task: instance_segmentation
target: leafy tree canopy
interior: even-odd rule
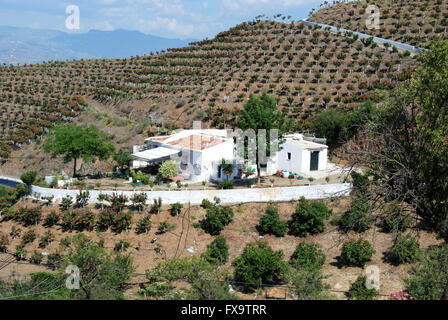
[[[55,127],[50,133],[44,144],[44,151],[50,153],[54,156],[63,155],[64,162],[74,161],[74,165],[73,176],[76,176],[76,165],[77,159],[81,158],[85,161],[92,162],[97,158],[103,160],[107,160],[113,153],[115,149],[113,144],[109,142],[109,140],[105,134],[92,125],[90,126],[80,126],[74,123],[62,124]]]
[[[443,296],[447,294],[448,272],[448,247],[445,243],[441,245],[429,247],[425,252],[423,260],[410,268],[408,272],[410,276],[405,281],[407,292],[416,299],[429,300],[440,300]]]
[[[392,93],[384,95],[383,102],[372,121],[367,123],[364,135],[367,140],[359,142],[366,147],[362,152],[363,158],[355,160],[355,165],[365,165],[372,174],[370,193],[364,198],[377,199],[382,199],[375,205],[384,206],[381,202],[390,203],[398,203],[408,208],[413,208],[413,212],[428,226],[439,232],[443,238],[448,239],[448,164],[448,41],[437,41],[431,47],[431,51],[425,51],[419,58],[423,64],[415,70],[409,82],[400,86]]]
[[[132,157],[131,153],[130,153],[126,151],[121,151],[119,152],[114,154],[113,157],[113,158],[121,169],[122,169],[125,167],[129,167],[134,158]]]
[[[264,92],[260,98],[250,94],[249,100],[244,105],[244,107],[236,121],[236,127],[244,131],[248,129],[254,129],[256,136],[256,143],[255,147],[256,161],[258,176],[258,183],[260,183],[260,168],[261,160],[259,156],[259,141],[258,130],[266,130],[266,141],[261,141],[261,145],[266,145],[266,154],[271,157],[275,155],[271,153],[271,144],[270,129],[278,129],[278,136],[277,140],[271,139],[279,145],[279,150],[281,145],[284,141],[283,137],[285,132],[291,127],[291,120],[289,120],[285,114],[277,110],[277,102],[273,97]],[[249,152],[250,144],[246,144],[244,150],[244,155],[240,155],[246,158]]]
[[[257,242],[248,244],[245,248],[241,256],[237,257],[232,263],[234,267],[234,276],[236,281],[244,283],[245,289],[252,289],[263,284],[279,284],[284,281],[290,266],[284,259],[284,254],[282,250],[274,251],[266,242],[258,241]]]

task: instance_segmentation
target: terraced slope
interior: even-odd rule
[[[122,117],[148,123],[155,126],[188,127],[192,120],[201,120],[211,127],[222,127],[232,123],[237,111],[251,93],[260,94],[265,90],[277,97],[281,108],[300,123],[309,119],[319,111],[328,108],[350,109],[372,97],[374,88],[391,88],[396,81],[404,80],[416,63],[413,57],[388,47],[381,47],[368,41],[362,41],[351,35],[342,35],[318,28],[313,29],[300,23],[281,23],[273,21],[254,21],[239,25],[218,35],[214,39],[201,41],[184,48],[169,50],[156,55],[117,60],[84,60],[68,62],[51,62],[34,65],[0,67],[0,157],[7,157],[12,148],[18,148],[40,136],[57,121],[70,121],[86,108],[88,100],[94,99]]]
[[[315,22],[326,24],[354,31],[357,31],[392,40],[409,44],[418,47],[427,48],[432,40],[439,36],[444,37],[448,37],[448,2],[443,0],[403,0],[395,1],[370,0],[366,1],[356,1],[345,3],[340,3],[321,9],[307,20]],[[365,10],[371,5],[376,5],[380,11],[380,30],[368,29],[366,25],[366,20],[372,14]]]

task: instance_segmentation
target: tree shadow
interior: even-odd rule
[[[336,259],[336,261],[333,261],[329,263],[330,265],[339,268],[337,269],[341,269],[345,266],[343,262],[341,257],[339,256],[337,256]]]

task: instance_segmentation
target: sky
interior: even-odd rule
[[[136,30],[144,33],[168,38],[189,39],[199,39],[212,38],[218,33],[245,21],[253,20],[257,15],[265,14],[268,18],[279,13],[290,17],[294,20],[306,18],[312,8],[318,8],[323,0],[69,0],[0,0],[0,25],[6,26],[27,27],[38,29],[51,29],[69,32],[87,32],[92,29],[101,30],[114,30],[119,29]],[[73,12],[66,13],[66,8],[72,5],[79,7],[79,29],[67,29],[66,22]],[[72,24],[76,20],[71,19]]]

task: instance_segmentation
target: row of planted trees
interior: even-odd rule
[[[123,195],[115,194],[109,196],[101,195],[100,198],[108,202],[107,206],[101,204],[100,210],[95,212],[87,207],[89,195],[88,191],[80,191],[75,200],[68,196],[64,198],[59,206],[60,211],[52,210],[44,216],[42,208],[51,205],[51,200],[34,207],[23,207],[16,209],[11,209],[10,205],[15,203],[27,193],[21,186],[22,191],[19,196],[16,191],[5,199],[13,199],[3,206],[0,217],[0,222],[12,220],[23,226],[31,229],[24,232],[17,226],[12,226],[10,234],[0,234],[0,250],[5,252],[13,239],[21,238],[21,242],[16,247],[15,255],[19,259],[24,259],[27,255],[26,246],[39,239],[39,248],[49,248],[55,237],[51,230],[47,230],[40,238],[33,228],[40,224],[49,229],[59,226],[63,232],[75,232],[92,231],[103,232],[110,230],[116,234],[124,232],[128,233],[131,229],[137,212],[141,213],[140,218],[135,224],[135,234],[148,234],[152,228],[151,214],[157,214],[161,212],[162,203],[161,199],[155,199],[149,210],[145,212],[147,197],[145,193],[135,195],[130,199]],[[173,216],[178,216],[183,208],[182,204],[177,203],[170,206],[169,212]],[[173,226],[165,222],[161,222],[158,227],[158,234],[162,234],[172,230]],[[30,262],[41,263],[44,255],[35,251],[30,258]],[[123,243],[116,249],[120,251],[125,250],[124,245],[129,243]],[[48,258],[50,264],[55,258],[53,252]]]
[[[147,271],[149,283],[138,293],[145,297],[181,297],[174,294],[174,282],[180,279],[187,280],[193,287],[183,294],[187,297],[216,299],[233,297],[228,290],[228,284],[245,292],[249,292],[266,285],[286,285],[292,297],[303,299],[318,299],[328,296],[325,280],[326,276],[321,269],[326,260],[323,248],[316,244],[305,241],[299,243],[287,262],[282,251],[275,251],[264,241],[247,244],[241,255],[232,260],[233,272],[224,271],[220,266],[228,262],[228,246],[225,239],[219,234],[233,221],[234,214],[232,208],[221,205],[218,198],[212,202],[204,200],[202,205],[206,211],[204,219],[194,226],[203,228],[206,232],[217,237],[207,246],[207,250],[200,257],[192,259],[177,259],[165,261],[153,270]],[[256,228],[261,235],[272,234],[281,238],[288,233],[301,238],[326,232],[326,221],[333,215],[332,225],[337,225],[342,233],[355,232],[361,236],[357,239],[348,240],[343,243],[338,261],[342,267],[364,267],[370,260],[375,251],[369,242],[361,237],[376,221],[368,213],[367,205],[355,196],[350,208],[339,216],[334,216],[329,208],[322,202],[301,199],[289,221],[281,220],[277,207],[273,204],[268,205]],[[61,213],[53,211],[42,217],[41,207],[20,209],[3,213],[3,220],[12,219],[24,226],[34,226],[42,221],[44,226],[49,228],[59,224],[64,231],[87,231],[91,230],[104,231],[110,229],[114,232],[128,231],[132,223],[132,212],[123,210],[128,199],[119,195],[113,195],[106,200],[111,204],[95,215],[88,210],[80,208],[72,208],[72,204],[61,204]],[[386,252],[385,259],[394,265],[426,261],[427,257],[442,254],[445,247],[434,247],[424,253],[415,239],[410,234],[396,237],[390,249]],[[26,258],[26,246],[38,239],[40,248],[48,247],[55,238],[50,229],[40,237],[31,229],[20,235],[21,230],[13,226],[11,233],[12,238],[21,237],[21,242],[16,248],[16,255],[20,258]],[[392,207],[392,211],[382,223],[383,232],[405,232],[414,223],[401,214],[397,207]],[[417,298],[426,298],[429,292],[421,290],[422,273],[429,271],[416,265],[410,272],[410,276],[406,283],[409,293]],[[376,289],[368,288],[365,276],[361,274],[351,286],[348,296],[354,299],[370,299],[379,295]],[[152,226],[150,215],[144,215],[136,224],[136,233],[148,233]],[[354,174],[355,190],[359,196],[363,189],[363,176]],[[9,238],[3,234],[0,238],[0,248],[5,249],[9,243]],[[182,205],[171,205],[170,213],[174,216],[179,215]],[[42,260],[42,256],[35,251],[29,260],[38,263]],[[116,245],[117,252],[126,251],[127,242],[122,242]],[[151,207],[153,213],[158,213],[162,202],[156,201]],[[48,261],[55,263],[61,258],[60,254],[52,254]],[[203,292],[205,284],[209,285],[219,279],[221,283]],[[435,272],[434,268],[441,262],[433,259],[430,271]],[[441,289],[436,289],[430,293],[434,295]],[[170,227],[165,225],[161,227],[166,231]],[[207,276],[198,280],[200,274]],[[80,193],[80,198],[86,194]],[[159,226],[159,233],[163,232]]]
[[[380,1],[373,1],[362,3],[351,4],[335,7],[328,7],[318,12],[312,16],[310,20],[355,31],[358,31],[384,38],[403,42],[420,47],[429,47],[430,41],[434,39],[439,35],[446,35],[446,29],[448,26],[448,12],[446,6],[443,6],[443,0],[431,1],[405,1],[385,3]],[[382,24],[379,29],[368,29],[364,19],[358,19],[368,14],[367,9],[369,5],[374,5],[378,7],[380,11]]]
[[[221,83],[224,84],[243,73],[258,74],[263,70],[269,75],[269,69],[274,70],[288,62],[284,70],[293,72],[292,66],[298,62],[299,52],[312,51],[312,57],[328,64],[332,62],[345,65],[350,62],[337,58],[348,55],[347,48],[355,47],[351,37],[342,37],[333,35],[326,30],[310,29],[302,24],[285,25],[277,23],[259,22],[252,24],[247,24],[239,28],[240,38],[235,35],[221,36],[198,45],[185,48],[185,55],[177,56],[177,51],[157,56],[117,60],[91,60],[60,63],[47,63],[40,65],[1,68],[0,72],[5,78],[12,79],[0,88],[5,92],[4,101],[24,107],[23,115],[26,119],[16,118],[6,122],[14,128],[4,139],[18,146],[26,142],[23,136],[35,137],[33,122],[45,119],[51,125],[57,121],[66,121],[85,107],[83,100],[71,96],[93,96],[102,101],[127,98],[149,97],[153,91],[157,96],[156,103],[173,103],[170,99],[178,99],[180,94],[184,99],[184,90],[196,88],[224,79]],[[305,71],[300,68],[292,73],[299,75],[294,78],[282,78],[283,82],[291,81],[297,85],[301,80],[307,83]],[[308,41],[316,41],[321,39],[331,44],[339,40],[329,49],[335,52],[321,53],[322,46]],[[246,43],[259,59],[252,61],[246,53]],[[230,54],[227,46],[221,45],[227,41],[238,43]],[[69,81],[73,86],[74,95],[63,91]],[[213,102],[206,98],[198,103],[197,108]],[[55,92],[45,93],[46,88],[59,87]],[[42,81],[27,80],[40,77],[53,79]],[[222,96],[215,86],[210,94]],[[234,94],[237,96],[243,93],[244,85]],[[268,40],[266,44],[264,30],[268,28]],[[45,90],[37,96],[31,93],[37,90]],[[162,97],[157,93],[161,90],[169,93]],[[234,65],[223,72],[223,65]],[[361,52],[366,51],[360,41],[356,40],[361,47]],[[275,54],[274,50],[280,50],[283,46],[283,52]],[[297,47],[291,48],[295,42],[301,42]],[[341,106],[340,101],[335,101],[334,105]],[[275,40],[276,45],[266,45]],[[383,60],[388,61],[389,52]],[[323,79],[314,79],[319,84]],[[171,67],[171,63],[179,66],[175,68]],[[262,85],[261,80],[256,80],[257,84]],[[368,78],[372,73],[364,73]],[[50,112],[56,119],[48,116]],[[136,89],[135,82],[140,84]],[[362,91],[360,87],[355,92]],[[355,103],[351,101],[343,103]]]

